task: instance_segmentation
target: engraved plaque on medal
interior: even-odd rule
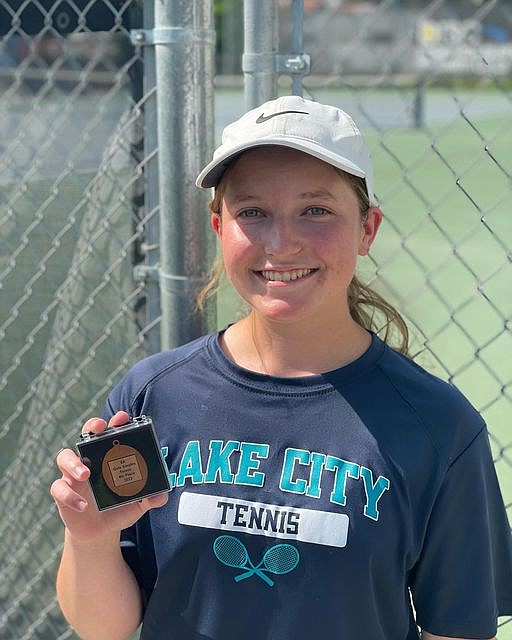
[[[151,418],[144,416],[133,418],[130,423],[117,427],[108,427],[104,433],[98,435],[91,433],[82,435],[77,445],[79,455],[91,472],[89,480],[98,509],[103,510],[112,508],[170,490],[167,471]]]

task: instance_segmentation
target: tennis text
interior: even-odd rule
[[[317,509],[287,508],[282,506],[185,491],[181,494],[178,506],[178,522],[183,525],[276,538],[312,543],[335,547],[346,547],[349,525],[349,517],[345,514],[322,511]]]
[[[219,500],[217,506],[221,511],[220,524],[225,525],[229,524],[233,529],[240,528],[245,528],[256,529],[260,531],[269,531],[282,533],[297,534],[299,529],[300,513],[280,508],[270,508],[267,506],[255,506],[244,503],[239,503]]]

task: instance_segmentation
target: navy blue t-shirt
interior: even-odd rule
[[[167,464],[172,489],[167,506],[151,511],[122,535],[123,552],[143,591],[146,606],[141,638],[145,640],[309,640],[313,637],[349,640],[417,640],[417,625],[437,635],[488,639],[496,633],[496,616],[512,614],[512,542],[483,420],[458,391],[386,346],[375,334],[367,352],[349,365],[325,374],[299,378],[277,378],[250,372],[236,365],[223,354],[216,334],[143,360],[134,367],[108,397],[106,418],[119,410],[152,416]]]

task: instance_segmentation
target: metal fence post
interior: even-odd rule
[[[303,43],[304,15],[304,0],[293,0],[292,9],[293,22],[291,59],[289,65],[294,58],[296,72],[291,74],[292,82],[292,95],[303,96],[303,74],[305,71],[305,61],[300,57],[304,54]]]
[[[265,101],[276,97],[278,92],[278,78],[280,74],[290,75],[292,79],[292,93],[299,96],[303,94],[302,80],[310,71],[310,56],[303,51],[304,0],[293,0],[292,9],[292,52],[279,54],[279,38],[277,0],[244,0],[244,29],[245,41],[242,68],[244,73],[245,101],[247,109],[253,108]]]
[[[244,73],[245,101],[247,109],[253,108],[264,102],[277,96],[277,87],[278,21],[277,0],[244,0],[244,53],[242,61],[242,68]]]
[[[210,156],[213,146],[213,86],[215,34],[213,24],[213,0],[155,0],[155,29],[147,35],[155,46],[157,90],[160,230],[160,268],[159,275],[162,317],[161,324],[161,348],[166,349],[188,341],[212,329],[215,322],[212,303],[205,314],[195,313],[195,299],[198,288],[204,282],[214,256],[214,237],[210,230],[207,209],[209,194],[195,188],[195,178]]]
[[[161,313],[160,289],[158,279],[159,243],[159,217],[151,214],[157,209],[159,200],[158,187],[159,183],[158,168],[158,158],[156,152],[158,148],[156,90],[155,47],[145,47],[143,54],[144,76],[144,95],[148,97],[144,101],[144,156],[146,160],[144,168],[144,198],[145,210],[148,218],[145,224],[145,243],[143,247],[145,263],[140,276],[145,282],[145,302],[146,346],[149,355],[160,351],[161,347],[160,327],[158,323]],[[145,29],[151,29],[154,24],[154,5],[150,2],[143,2],[143,24]]]

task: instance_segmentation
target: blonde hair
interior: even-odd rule
[[[364,328],[379,334],[384,341],[401,353],[408,355],[409,334],[406,322],[397,310],[379,294],[370,287],[362,283],[355,274],[348,287],[347,295],[350,314],[354,321]],[[365,222],[370,206],[370,201],[364,179],[347,173],[340,169],[335,168],[336,172],[352,187],[358,198],[361,223]],[[215,294],[220,286],[220,281],[224,271],[222,257],[218,256],[212,267],[209,280],[199,293],[197,297],[197,309],[202,310],[207,299]],[[222,201],[225,188],[225,178],[233,164],[229,166],[223,175],[215,190],[214,196],[209,206],[211,212],[221,215]]]

